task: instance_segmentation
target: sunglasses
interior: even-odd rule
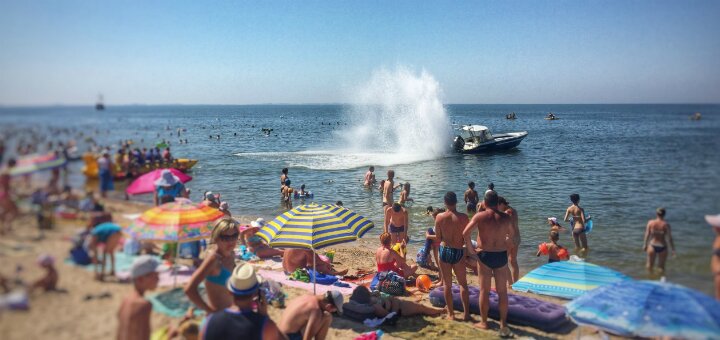
[[[235,233],[228,235],[224,235],[222,234],[218,236],[219,240],[224,242],[237,241],[239,236],[239,233]]]

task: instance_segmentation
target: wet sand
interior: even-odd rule
[[[17,219],[14,225],[14,234],[0,239],[0,274],[13,279],[16,265],[24,267],[21,276],[26,284],[42,275],[42,270],[34,263],[39,253],[48,253],[55,256],[57,269],[60,275],[59,288],[66,292],[36,292],[31,297],[29,311],[8,311],[0,313],[0,333],[3,339],[26,339],[49,335],[56,339],[110,339],[115,337],[117,322],[116,314],[122,298],[132,290],[131,284],[119,282],[112,277],[102,282],[94,281],[92,272],[63,262],[71,246],[69,240],[76,231],[83,228],[85,220],[56,220],[55,229],[45,232],[45,237],[39,240],[34,215],[27,214]],[[437,338],[467,339],[497,338],[498,323],[490,321],[491,330],[484,331],[473,328],[471,323],[446,321],[441,317],[403,317],[396,326],[382,326],[386,339]],[[360,269],[371,269],[375,267],[374,254],[378,241],[373,237],[350,244],[336,246],[335,265],[339,269],[349,268],[351,274]],[[531,328],[510,325],[517,337],[548,338],[575,338],[581,337],[599,338],[599,334],[588,328],[570,328],[559,334],[550,334]],[[359,323],[335,316],[328,339],[351,339],[363,332],[373,330]],[[121,214],[139,213],[148,208],[146,204],[117,200],[104,200],[106,208],[113,213],[120,225],[126,225],[129,221],[121,217]],[[152,316],[153,329],[176,323],[176,319],[154,312]],[[302,289],[284,287],[289,299],[305,293]],[[272,320],[279,321],[283,310],[271,307],[269,312]],[[404,298],[429,304],[427,293]],[[111,293],[109,298],[83,299],[88,294],[97,296],[104,293]],[[540,299],[563,303],[562,300],[540,297]],[[471,276],[468,280],[473,284],[477,284],[477,277]],[[241,221],[249,221],[253,216],[241,216]],[[416,249],[410,249],[408,259],[412,258]]]

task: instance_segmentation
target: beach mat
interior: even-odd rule
[[[155,312],[167,315],[174,318],[178,318],[184,316],[190,306],[195,306],[187,297],[182,288],[175,288],[164,292],[150,295],[149,294],[148,299],[152,304]],[[202,284],[198,289],[201,296],[205,296],[204,287]],[[205,312],[197,308],[195,311],[195,315],[201,315]]]
[[[571,322],[566,318],[564,308],[562,305],[544,301],[530,297],[512,294],[508,294],[508,322],[514,324],[528,326],[547,332],[552,332],[557,330]],[[479,300],[479,288],[475,286],[468,286],[470,307],[471,313],[480,315]],[[431,304],[437,307],[445,307],[444,287],[437,287],[431,291],[429,297]],[[497,292],[490,291],[490,302],[489,317],[499,320],[499,304]],[[453,306],[458,312],[463,310],[460,298],[460,288],[457,284],[453,284],[452,288],[453,298]]]
[[[259,275],[265,279],[276,281],[286,287],[300,288],[309,292],[313,292],[313,286],[312,282],[308,283],[291,280],[282,272],[278,271],[260,270]],[[323,294],[328,291],[336,290],[345,295],[350,295],[357,285],[351,283],[347,283],[351,287],[341,287],[330,285],[326,285],[316,284],[316,290],[318,294]]]

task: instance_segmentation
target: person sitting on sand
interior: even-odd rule
[[[551,231],[549,235],[550,243],[541,243],[536,254],[537,258],[541,255],[548,255],[548,263],[552,263],[561,261],[568,260],[569,256],[568,252],[565,248],[558,244],[559,238],[559,233],[556,231]]]
[[[211,234],[210,242],[214,247],[209,248],[203,261],[184,288],[184,292],[193,303],[199,308],[208,313],[212,313],[231,306],[233,302],[232,296],[228,294],[225,285],[235,266],[235,255],[234,250],[236,246],[239,235],[238,226],[234,221],[227,219],[222,219],[215,224]],[[205,283],[205,289],[208,299],[207,303],[202,297],[199,292],[198,287],[203,280]]]
[[[122,234],[121,235],[122,228],[115,224],[108,222],[97,224],[90,232],[89,237],[90,239],[88,248],[92,254],[92,257],[95,268],[96,279],[100,281],[104,281],[105,271],[105,267],[108,256],[110,259],[110,276],[115,276],[115,251],[119,244]],[[103,250],[102,262],[99,258],[99,252],[98,247],[103,246]]]
[[[280,331],[285,334],[287,340],[309,340],[311,339],[322,340],[326,338],[331,323],[333,318],[331,313],[337,312],[342,315],[342,310],[344,299],[340,292],[333,290],[319,295],[304,295],[291,300],[286,307],[279,325]]]
[[[397,313],[402,316],[426,316],[435,317],[441,315],[445,309],[431,307],[420,303],[397,298],[393,296],[383,296],[379,294],[373,295],[366,286],[358,285],[353,291],[348,303],[343,306],[350,304],[371,305],[376,317],[383,318],[392,312]]]
[[[436,238],[441,241],[439,252],[439,260],[443,285],[447,288],[452,286],[453,271],[455,273],[460,289],[461,301],[464,311],[463,316],[463,320],[467,321],[471,320],[469,306],[469,293],[467,285],[465,256],[463,246],[464,237],[470,237],[463,235],[463,229],[468,223],[468,218],[466,214],[458,212],[456,208],[457,202],[457,195],[453,192],[447,192],[444,197],[444,201],[447,211],[436,216],[435,223]],[[455,320],[453,304],[448,302],[446,309],[447,309],[447,319],[451,320]],[[444,296],[446,301],[452,301],[451,289],[444,289]]]
[[[159,281],[159,276],[157,270],[159,263],[156,259],[148,255],[142,255],[134,260],[130,271],[134,289],[129,295],[125,297],[121,303],[118,313],[118,317],[117,340],[123,340],[150,339],[151,331],[151,318],[152,306],[151,302],[144,298],[144,293],[156,289]]]
[[[550,217],[546,220],[548,220],[548,224],[550,225],[550,231],[554,231],[559,232],[564,231],[567,229],[565,228],[559,224],[556,217]]]
[[[652,273],[656,255],[658,258],[658,267],[661,273],[665,271],[665,265],[668,253],[667,248],[669,243],[671,248],[673,257],[675,256],[675,249],[670,226],[665,220],[666,209],[662,208],[658,208],[656,211],[656,218],[648,222],[645,234],[643,250],[647,252],[647,260],[646,267],[649,272]]]
[[[371,186],[376,183],[376,181],[374,171],[375,170],[374,166],[370,166],[367,172],[364,177],[364,186]]]
[[[259,218],[256,220],[251,222],[251,228],[248,228],[242,231],[242,236],[244,239],[249,251],[255,254],[258,258],[265,259],[284,255],[284,250],[271,248],[265,242],[257,233],[258,230],[266,225],[263,218]]]
[[[479,261],[479,273],[478,280],[480,284],[479,304],[481,308],[481,322],[474,326],[483,329],[488,329],[487,320],[489,309],[489,294],[493,277],[496,291],[498,295],[501,325],[500,336],[505,337],[512,334],[507,326],[508,299],[507,288],[509,271],[507,267],[508,259],[508,251],[512,246],[512,240],[514,236],[513,222],[510,216],[498,208],[498,194],[490,189],[484,196],[484,202],[487,210],[477,213],[463,231],[467,249],[474,249],[471,240],[471,233],[477,229],[477,253],[469,256]]]
[[[185,187],[176,175],[175,176],[168,168],[161,171],[161,177],[154,182],[155,189],[154,190],[154,203],[156,207],[163,202],[171,202],[175,200],[175,198],[182,197],[185,193]]]
[[[29,291],[32,292],[36,289],[41,289],[46,292],[49,291],[53,291],[57,290],[57,284],[59,280],[59,275],[54,265],[55,260],[51,255],[47,254],[43,254],[38,257],[37,264],[46,271],[44,276],[33,283]]]
[[[200,338],[206,340],[243,339],[255,340],[266,339],[284,339],[278,327],[268,315],[268,304],[263,290],[259,289],[262,278],[257,275],[254,268],[249,264],[242,264],[234,269],[227,281],[226,288],[226,293],[232,301],[232,305],[228,308],[221,309],[207,316],[200,334]]]
[[[395,202],[390,206],[386,207],[385,212],[384,233],[390,233],[392,237],[391,241],[394,246],[397,243],[405,243],[407,240],[408,220],[408,211],[399,203]]]
[[[411,183],[407,182],[403,185],[403,189],[400,194],[399,203],[400,205],[405,206],[406,201],[407,202],[414,202],[414,200],[413,199],[409,197],[410,191],[410,184]]]
[[[569,221],[572,217],[572,232],[576,251],[579,250],[584,253],[588,250],[586,233],[585,232],[585,218],[584,209],[579,206],[580,194],[571,194],[570,198],[572,205],[567,208],[564,221]]]
[[[468,184],[468,189],[464,193],[464,201],[466,205],[467,213],[470,214],[475,213],[477,210],[478,199],[479,200],[477,191],[475,191],[475,183],[471,180]]]
[[[315,258],[315,269],[321,274],[344,276],[348,272],[348,268],[342,271],[336,271],[330,263],[324,261],[315,253],[311,250],[307,249],[285,249],[283,257],[283,270],[288,275],[292,274],[297,269],[313,269],[313,255]]]
[[[391,271],[395,272],[401,276],[407,278],[414,275],[418,268],[418,265],[409,266],[403,257],[394,250],[392,248],[391,239],[391,235],[387,233],[382,233],[380,237],[381,246],[376,251],[375,258],[378,272]]]

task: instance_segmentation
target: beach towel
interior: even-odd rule
[[[194,306],[194,305],[187,297],[182,288],[176,288],[160,293],[148,295],[148,300],[152,303],[154,311],[171,317],[178,318],[185,315],[189,307]],[[205,296],[204,285],[200,285],[198,289],[201,296]],[[197,308],[194,315],[199,316],[205,312]]]
[[[313,283],[308,283],[290,280],[283,272],[277,271],[273,271],[261,269],[257,272],[265,279],[272,280],[282,284],[284,286],[302,289],[308,292],[313,292]],[[357,285],[353,284],[347,284],[351,287],[341,287],[330,285],[322,285],[318,284],[316,287],[317,294],[323,294],[334,289],[344,295],[350,295]]]
[[[282,258],[272,258],[268,259],[259,259],[252,261],[246,262],[252,265],[256,270],[260,269],[264,269],[277,270],[282,269]]]
[[[508,294],[508,322],[513,324],[530,326],[548,332],[552,332],[557,330],[566,325],[569,321],[565,315],[564,307],[558,304],[553,303],[540,300],[530,297],[512,294]],[[474,314],[480,314],[479,299],[479,288],[475,286],[468,286],[469,293],[470,311]],[[431,304],[437,307],[446,307],[443,287],[438,287],[431,291],[429,296]],[[494,319],[499,320],[499,305],[498,296],[494,291],[490,291],[490,305],[489,316]],[[462,311],[462,304],[460,300],[460,288],[457,284],[453,284],[452,289],[453,305],[456,310]]]

